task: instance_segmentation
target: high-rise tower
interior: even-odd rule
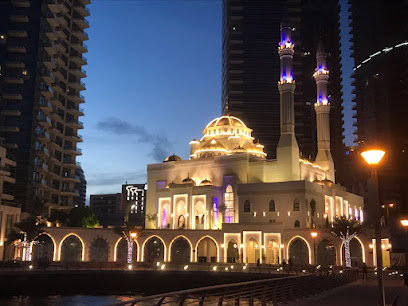
[[[327,86],[329,78],[329,72],[327,69],[326,58],[326,54],[324,50],[323,44],[320,40],[316,54],[316,61],[317,65],[315,73],[313,75],[316,81],[317,97],[315,105],[317,129],[317,144],[318,150],[315,162],[323,169],[329,171],[329,177],[326,178],[335,182],[334,165],[330,149],[330,104],[327,93]]]
[[[79,117],[84,115],[80,104],[85,102],[81,92],[86,89],[81,79],[87,76],[82,67],[87,63],[83,53],[87,52],[87,47],[84,42],[89,36],[83,31],[90,26],[85,18],[90,15],[87,5],[91,0],[2,0],[0,4],[0,110],[0,137],[5,138],[4,145],[17,163],[16,172],[16,182],[14,192],[16,202],[22,205],[23,210],[34,212],[44,204],[49,210],[75,206],[74,198],[80,195],[73,185],[80,181],[74,172],[82,166],[76,161],[81,152],[77,144],[83,140],[77,132],[84,127]]]
[[[282,22],[281,27],[281,39],[279,43],[278,51],[280,59],[280,79],[278,83],[278,86],[280,94],[280,128],[281,133],[277,149],[277,155],[278,163],[282,163],[287,170],[289,176],[287,180],[298,177],[300,172],[299,163],[299,148],[295,136],[295,125],[294,102],[295,82],[293,75],[292,65],[294,50],[294,45],[291,37],[292,29],[286,22]]]
[[[276,85],[280,78],[279,59],[275,42],[280,40],[280,23],[285,13],[292,28],[292,39],[295,45],[293,64],[296,83],[294,99],[295,134],[301,156],[311,160],[315,159],[317,152],[316,120],[314,106],[316,93],[315,81],[312,76],[315,70],[315,52],[320,39],[324,40],[330,74],[327,89],[331,105],[330,116],[331,151],[336,168],[336,180],[342,184],[347,177],[343,173],[343,160],[345,156],[345,148],[343,142],[342,85],[339,18],[340,8],[338,0],[311,0],[307,1],[293,0],[223,0],[222,88],[221,102],[222,113],[239,117],[254,130],[253,136],[263,144],[270,160],[276,158],[276,150],[280,137],[280,114],[279,91]]]

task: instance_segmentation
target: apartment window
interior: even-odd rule
[[[269,203],[269,212],[275,212],[276,209],[275,202],[274,200],[270,200]]]
[[[300,203],[298,199],[295,199],[293,202],[293,211],[300,211]]]
[[[250,210],[250,203],[247,199],[244,203],[244,212],[250,212],[251,208]]]

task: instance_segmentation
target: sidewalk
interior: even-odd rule
[[[367,281],[361,279],[356,282],[332,290],[328,292],[310,297],[302,300],[299,300],[286,304],[291,306],[345,306],[343,305],[352,306],[377,306],[378,297],[377,280],[375,276],[370,274]],[[385,275],[385,290],[386,304],[390,305],[399,294],[399,299],[398,306],[408,305],[408,286],[404,286],[403,278],[399,276],[391,276]]]

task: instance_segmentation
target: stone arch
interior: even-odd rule
[[[109,259],[109,247],[108,243],[105,239],[101,237],[97,237],[97,238],[93,240],[90,246],[90,254],[89,261],[94,262],[107,262]]]
[[[186,237],[182,235],[179,235],[173,239],[169,245],[169,261],[176,263],[183,264],[185,264],[193,261],[192,251],[193,247],[190,240]]]
[[[117,241],[115,245],[114,252],[114,261],[117,262],[123,263],[127,263],[127,254],[128,250],[127,241],[124,237],[120,237]],[[133,240],[132,262],[134,262],[138,261],[139,255],[139,246],[136,240]]]
[[[56,259],[56,254],[57,246],[55,241],[53,237],[49,234],[44,232],[40,234],[34,239],[39,242],[33,245],[32,258],[33,262],[37,262],[40,258],[47,258],[49,262],[57,260]]]
[[[194,214],[195,218],[194,219],[194,223],[195,229],[205,229],[205,225],[206,211],[204,202],[202,200],[198,200],[194,205]]]
[[[166,261],[166,246],[164,240],[160,237],[156,235],[152,235],[145,240],[142,246],[142,261],[154,262],[155,261]]]
[[[256,263],[261,260],[261,246],[259,242],[256,238],[252,237],[246,242],[245,247],[245,262],[248,263]]]
[[[208,235],[201,237],[198,241],[195,248],[196,252],[196,262],[219,262],[219,248],[218,244],[214,238]]]
[[[364,262],[365,262],[365,251],[364,246],[362,242],[358,237],[354,237],[350,242],[350,252],[352,264],[352,267],[359,266]],[[342,266],[345,261],[345,254],[344,243],[342,240],[341,247],[341,262]]]
[[[287,248],[287,258],[292,260],[293,264],[311,264],[311,249],[309,244],[306,239],[301,236],[297,235],[292,238],[288,243]]]
[[[232,239],[228,242],[226,251],[227,255],[227,263],[235,263],[239,262],[239,247],[240,247],[238,243],[235,239]]]
[[[85,245],[81,237],[74,233],[70,233],[65,236],[61,241],[59,247],[59,257],[58,259],[62,261],[84,261],[85,259]]]
[[[328,239],[324,239],[319,242],[319,243],[316,250],[317,254],[316,262],[320,265],[326,267],[324,266],[336,265],[336,250],[334,244],[330,243]]]

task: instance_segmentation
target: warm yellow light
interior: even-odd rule
[[[393,203],[390,203],[389,206],[390,207],[392,208],[394,205]]]
[[[133,238],[133,239],[137,237],[137,233],[133,232],[130,233],[131,238]]]
[[[402,226],[407,227],[408,227],[408,219],[404,219],[400,220]]]
[[[316,232],[311,232],[311,235],[313,238],[317,237],[318,233]]]
[[[373,248],[373,245],[371,244],[369,244],[369,248]]]
[[[362,156],[369,165],[377,165],[382,159],[385,153],[385,151],[379,150],[369,150],[361,153]]]

